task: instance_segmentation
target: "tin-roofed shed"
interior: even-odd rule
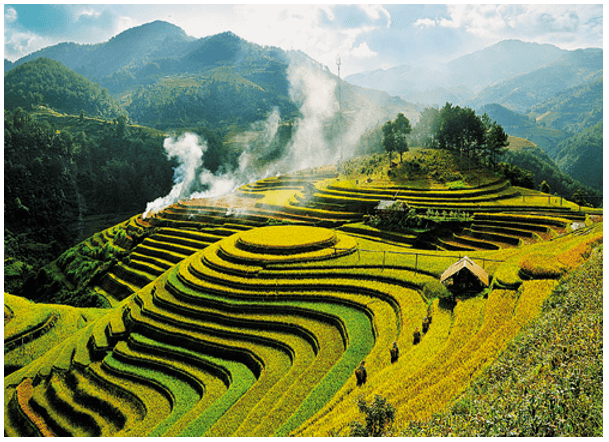
[[[489,286],[489,275],[485,270],[468,257],[465,256],[445,270],[441,276],[440,281],[452,291],[466,292],[479,291]]]

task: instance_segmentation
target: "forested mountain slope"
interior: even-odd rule
[[[318,73],[320,81],[335,83],[338,79],[325,68],[302,53],[273,47],[264,47],[245,41],[230,31],[198,39],[190,38],[179,28],[168,23],[157,21],[127,30],[107,42],[94,45],[81,45],[66,43],[45,48],[16,61],[13,66],[41,57],[51,58],[107,88],[113,96],[120,100],[132,121],[162,129],[183,127],[238,124],[242,130],[253,122],[263,119],[276,107],[284,120],[299,117],[297,100],[293,99],[290,83],[297,67],[304,64]],[[341,82],[343,109],[354,107],[347,97],[355,95],[386,110],[388,116],[395,115],[395,109],[416,116],[413,105],[380,92],[371,94]]]
[[[28,108],[32,105],[45,106],[67,114],[78,115],[82,112],[88,116],[110,120],[119,116],[122,110],[117,102],[111,97],[106,89],[67,68],[60,62],[46,58],[39,58],[18,66],[6,73],[4,77],[4,105],[6,110],[13,110],[19,107]]]

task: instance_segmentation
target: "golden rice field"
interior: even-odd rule
[[[350,182],[327,167],[263,180],[244,186],[228,197],[183,201],[145,220],[138,216],[98,234],[58,260],[57,266],[76,283],[75,263],[87,256],[90,263],[103,254],[119,258],[101,277],[91,279],[92,287],[112,305],[107,309],[61,311],[5,294],[5,360],[28,354],[31,360],[20,359],[4,382],[4,430],[6,436],[311,436],[348,435],[349,424],[360,417],[356,400],[381,395],[396,407],[396,425],[443,411],[485,370],[526,324],[534,318],[562,275],[579,265],[594,246],[602,242],[602,211],[582,211],[575,205],[537,196],[523,204],[521,190],[496,177],[454,190],[435,185],[428,190]],[[422,214],[470,212],[466,220],[453,221],[450,229],[435,237],[370,228],[363,221],[380,200],[403,200]],[[479,294],[457,294],[454,301],[427,297],[445,269],[467,254],[491,275],[491,287]],[[433,321],[419,343],[413,343],[413,332],[430,312]],[[365,359],[369,380],[358,388],[353,372]],[[397,362],[391,363],[388,350],[395,341],[401,352]],[[59,327],[63,322],[76,324],[72,330]]]

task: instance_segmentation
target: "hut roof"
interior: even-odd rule
[[[489,277],[487,272],[481,267],[469,258],[465,256],[445,270],[441,276],[440,281],[443,282],[453,276],[461,270],[465,268],[478,278],[485,286],[489,286]]]
[[[380,200],[375,208],[375,209],[380,211],[382,210],[405,211],[407,206],[406,202],[395,200]]]

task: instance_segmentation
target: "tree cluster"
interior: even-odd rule
[[[496,167],[501,156],[505,152],[508,145],[508,136],[503,129],[496,121],[492,121],[486,113],[481,116],[476,115],[475,111],[468,107],[453,106],[450,102],[440,109],[428,108],[421,113],[421,118],[414,130],[412,138],[422,146],[449,150],[457,153],[462,156]]]
[[[394,121],[387,121],[382,128],[383,137],[382,142],[384,148],[389,154],[389,162],[391,166],[391,158],[392,152],[397,151],[400,155],[400,162],[402,162],[402,154],[408,151],[408,146],[407,137],[412,130],[410,122],[404,115],[403,113],[399,113]]]

